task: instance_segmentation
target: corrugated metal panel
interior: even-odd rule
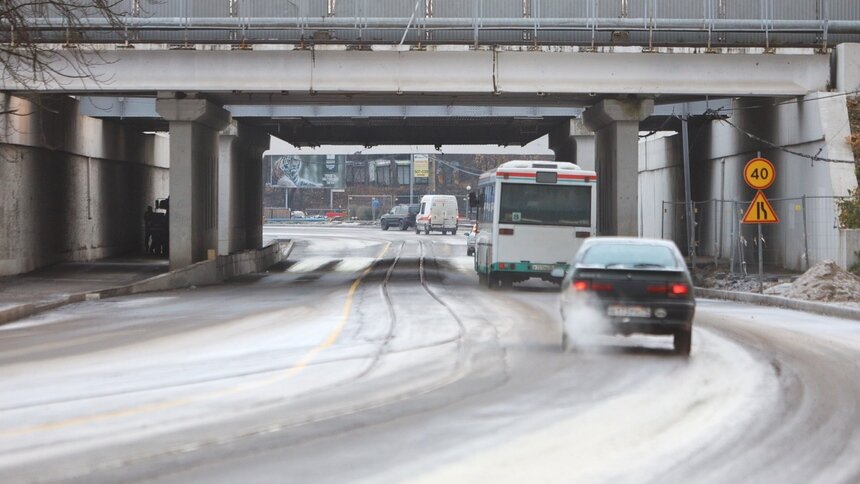
[[[660,19],[681,18],[701,20],[704,28],[709,18],[729,18],[760,20],[763,28],[767,19],[815,19],[820,18],[860,20],[860,0],[432,0],[432,16],[437,19],[453,18],[468,19],[468,25],[462,28],[430,32],[423,29],[429,0],[419,0],[415,20],[406,37],[406,42],[473,43],[475,33],[470,23],[477,11],[480,18],[523,18],[525,3],[526,17],[532,17],[539,27],[541,18],[613,18],[625,15],[631,18],[655,18],[656,26],[660,27]],[[298,28],[304,19],[326,17],[329,0],[236,0],[237,30],[183,31],[146,32],[137,34],[140,41],[151,40],[181,43],[215,41],[231,42],[245,38],[258,42],[332,41],[337,42],[398,43],[406,28],[406,21],[415,10],[416,0],[335,0],[333,16],[354,20],[353,24],[358,28],[363,18],[390,17],[404,19],[402,28],[378,29],[337,29],[321,32],[282,29],[243,31],[238,24],[241,18],[289,18]],[[478,43],[499,43],[583,45],[594,43],[600,45],[647,45],[650,39],[656,45],[702,45],[708,41],[708,32],[655,32],[651,37],[647,32],[551,31],[528,28],[499,31],[479,28]],[[141,17],[192,18],[230,17],[230,0],[141,0]],[[712,33],[711,45],[765,45],[764,30],[754,33]],[[791,45],[818,45],[824,42],[820,33],[797,34],[771,33],[768,37],[770,46]],[[98,40],[113,39],[122,41],[123,33],[88,32],[85,38]],[[858,41],[858,35],[828,35],[827,45],[845,41]],[[116,10],[131,13],[134,0],[121,0]]]
[[[827,0],[828,5],[827,6],[829,13],[829,18],[833,19],[854,20],[860,20],[860,1],[856,0]]]
[[[364,11],[366,17],[393,17],[395,18],[410,17],[416,4],[416,0],[374,0],[370,1],[358,0],[337,0],[336,7],[334,15],[345,18],[354,17],[356,9]],[[423,0],[420,0],[416,15],[423,16]],[[325,4],[325,0],[320,3]]]
[[[523,0],[434,0],[433,7],[434,16],[440,18],[473,18],[476,4],[483,13],[483,17],[490,18],[522,18],[523,8]]]
[[[778,19],[792,19],[796,20],[811,19],[816,19],[820,18],[818,5],[816,0],[801,2],[794,0],[771,0],[771,10],[769,18]]]

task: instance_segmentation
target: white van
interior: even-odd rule
[[[431,231],[441,231],[443,235],[447,233],[456,234],[458,218],[458,209],[456,196],[450,195],[426,195],[421,198],[419,211],[416,217],[416,222],[415,229],[417,234],[423,231],[427,235]]]

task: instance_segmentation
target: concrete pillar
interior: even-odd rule
[[[269,146],[269,135],[261,130],[234,121],[221,132],[219,140],[219,159],[218,176],[219,180],[218,201],[218,254],[224,255],[247,249],[259,248],[262,244],[262,154]]]
[[[262,163],[263,153],[270,147],[270,136],[261,130],[255,129],[252,133],[246,135],[243,131],[241,138],[243,149],[243,164],[245,175],[244,179],[245,187],[245,205],[244,209],[245,245],[248,249],[261,248],[263,243],[263,182]]]
[[[600,235],[615,235],[638,236],[638,139],[639,123],[652,113],[654,105],[653,100],[616,100],[606,99],[592,106],[583,113],[584,125],[595,132],[595,164],[598,180],[597,230]]]
[[[207,251],[217,249],[218,193],[218,133],[230,123],[230,112],[204,99],[185,99],[161,98],[156,101],[156,111],[169,122],[170,138],[170,219],[169,223],[170,239],[170,269],[178,269],[207,258]]]
[[[585,170],[593,170],[595,166],[595,154],[594,133],[586,127],[581,119],[571,119],[563,123],[549,134],[549,146],[555,153],[555,160],[560,161],[567,161],[575,163]]]

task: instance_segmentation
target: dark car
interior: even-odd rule
[[[692,322],[695,311],[692,280],[682,256],[674,243],[666,240],[612,237],[597,237],[585,241],[571,263],[571,268],[563,279],[560,306],[565,325],[562,344],[566,349],[577,341],[575,318],[582,318],[584,313],[576,310],[583,305],[595,310],[605,318],[606,325],[602,329],[615,334],[631,335],[635,333],[659,335],[672,335],[675,351],[686,356],[690,353],[691,345]]]
[[[403,231],[415,226],[416,216],[419,206],[418,204],[413,204],[409,205],[405,204],[401,204],[394,207],[380,218],[380,225],[382,230],[388,230],[389,227],[396,227]]]

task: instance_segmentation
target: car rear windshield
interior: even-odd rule
[[[672,250],[668,247],[657,245],[609,243],[610,244],[596,244],[586,250],[580,262],[589,265],[596,265],[605,267],[664,268],[678,268],[678,262]]]
[[[501,190],[499,223],[574,226],[586,227],[591,225],[591,186],[570,186],[527,184],[509,184],[502,184]]]

